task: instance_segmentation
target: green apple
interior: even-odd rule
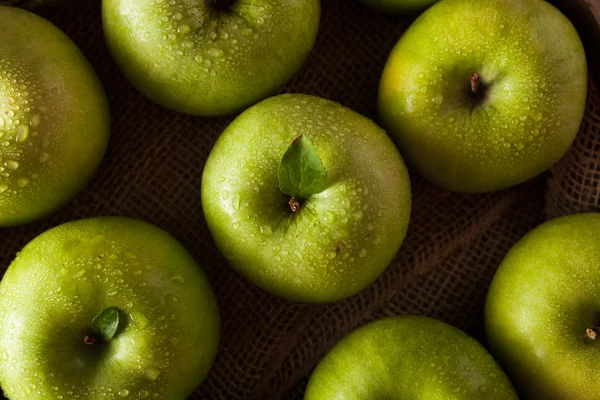
[[[27,245],[9,267],[0,284],[0,381],[6,396],[12,400],[41,400],[74,399],[98,400],[123,398],[184,400],[200,383],[208,371],[217,352],[219,329],[219,317],[216,299],[206,278],[190,254],[169,234],[145,222],[119,217],[104,217],[71,222],[45,232]]]
[[[566,152],[574,140],[584,113],[587,79],[586,64],[583,46],[572,24],[553,6],[542,0],[442,0],[422,14],[402,37],[389,57],[380,84],[379,107],[384,126],[399,145],[403,154],[428,180],[447,189],[463,192],[483,192],[499,190],[525,181],[536,176],[557,162]]]
[[[337,343],[316,368],[309,381],[304,400],[503,400],[518,399],[512,385],[497,363],[481,344],[463,332],[449,325],[429,318],[404,316],[383,319],[369,324],[355,331]]]
[[[598,384],[600,373],[596,368],[600,357],[600,338],[595,338],[598,334],[600,305],[600,214],[581,214],[556,219],[542,225],[525,236],[506,256],[494,278],[487,298],[485,316],[487,336],[494,352],[513,378],[520,391],[526,398],[540,400],[590,400],[599,398]]]
[[[385,12],[395,14],[410,13],[416,11],[421,10],[433,4],[439,0],[358,0],[368,6],[378,9]]]
[[[318,29],[320,14],[320,0],[103,0],[102,6],[105,33],[109,48],[124,74],[137,89],[158,103],[180,112],[206,116],[229,114],[240,111],[274,93],[289,80],[302,65],[313,47]]]
[[[218,247],[233,267],[264,290],[289,299],[308,302],[333,302],[350,296],[364,289],[380,275],[392,260],[405,237],[410,215],[410,181],[402,158],[385,132],[370,120],[336,103],[311,96],[296,94],[270,98],[250,108],[233,121],[217,141],[207,161],[202,178],[202,203],[206,220]],[[298,194],[289,191],[290,181],[298,177],[303,187]]]
[[[14,8],[0,6],[0,117],[0,227],[23,224],[43,217],[64,205],[87,183],[99,164],[105,152],[109,136],[109,118],[107,101],[103,90],[94,72],[83,55],[69,38],[49,22],[29,12]]]

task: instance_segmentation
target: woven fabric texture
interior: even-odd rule
[[[482,311],[487,289],[497,267],[509,248],[528,231],[545,220],[555,216],[585,211],[600,211],[600,96],[594,78],[600,79],[600,71],[591,69],[587,112],[576,142],[566,157],[549,172],[527,183],[502,192],[478,195],[462,195],[438,189],[413,173],[413,212],[407,239],[394,261],[376,283],[363,292],[345,301],[329,305],[306,305],[281,300],[260,290],[234,272],[217,250],[206,227],[201,208],[200,185],[203,166],[216,139],[234,117],[204,118],[188,116],[169,111],[147,100],[127,83],[108,53],[102,33],[99,0],[81,0],[74,6],[57,9],[53,1],[18,0],[27,6],[47,3],[53,6],[36,8],[76,41],[91,62],[105,87],[111,104],[112,136],[108,152],[95,178],[69,206],[45,220],[23,227],[0,230],[0,267],[4,270],[23,246],[41,232],[66,221],[101,215],[118,215],[139,218],[155,224],[170,232],[188,248],[205,270],[218,296],[222,319],[222,335],[219,354],[212,371],[191,399],[301,399],[309,374],[320,359],[340,338],[362,324],[386,315],[411,314],[431,316],[452,324],[483,340]],[[376,98],[380,74],[391,49],[414,18],[385,16],[349,0],[324,0],[321,27],[315,48],[304,67],[282,91],[309,93],[337,101],[377,121]]]

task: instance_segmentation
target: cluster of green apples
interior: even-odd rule
[[[584,50],[574,27],[556,8],[541,0],[362,0],[366,4],[391,13],[414,12],[436,3],[419,17],[396,45],[383,71],[379,93],[380,116],[387,133],[375,123],[338,103],[298,93],[266,98],[283,86],[304,63],[316,40],[320,16],[320,0],[102,0],[102,15],[108,47],[127,79],[146,96],[173,110],[205,117],[242,112],[221,135],[208,158],[202,177],[202,208],[215,242],[232,267],[264,290],[291,300],[317,303],[336,302],[360,292],[377,279],[394,258],[407,233],[411,209],[410,178],[402,157],[431,182],[450,190],[473,193],[500,190],[533,178],[561,159],[574,140],[584,112],[587,76]],[[185,399],[203,381],[217,353],[220,323],[216,298],[205,276],[190,254],[167,232],[139,220],[104,217],[67,223],[39,235],[19,253],[0,283],[0,385],[9,399]],[[107,147],[110,126],[106,96],[90,65],[72,42],[48,21],[17,8],[0,8],[0,228],[37,221],[67,203],[90,180]],[[527,236],[508,254],[492,284],[486,307],[486,325],[491,346],[526,399],[600,399],[595,388],[599,305],[600,215],[587,214],[550,221]],[[305,399],[517,399],[517,391],[494,358],[477,341],[447,324],[423,317],[397,317],[374,322],[347,336],[332,349],[312,374]]]

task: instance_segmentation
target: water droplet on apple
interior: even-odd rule
[[[180,284],[184,284],[185,282],[184,278],[180,275],[179,274],[175,274],[171,276],[171,280],[176,283]]]
[[[359,255],[361,258],[366,256],[367,254],[367,250],[363,248],[363,249],[360,250]]]
[[[221,58],[224,56],[224,52],[222,49],[216,48],[210,48],[212,49],[208,50],[208,54],[212,57],[217,58]]]
[[[31,127],[35,127],[39,126],[40,122],[40,116],[36,114],[31,117],[30,122]]]
[[[240,228],[241,224],[240,222],[235,222],[233,225],[233,229],[237,230],[238,229]]]
[[[190,29],[189,25],[185,24],[182,25],[178,27],[178,33],[185,34],[189,33],[191,29]]]
[[[253,31],[253,29],[249,27],[244,27],[246,28],[241,29],[240,32],[243,36],[248,36],[252,35]]]
[[[182,306],[181,305],[181,301],[179,297],[174,293],[170,293],[166,295],[165,296],[165,301],[168,307],[172,309],[177,309]]]
[[[130,314],[131,320],[132,318],[133,323],[141,329],[143,329],[148,326],[149,322],[145,315],[139,312],[134,312]]]
[[[352,218],[356,221],[358,221],[362,219],[363,217],[363,213],[360,211],[358,211],[352,214]]]
[[[260,230],[263,235],[270,236],[273,234],[271,226],[267,225],[265,225],[260,227]]]
[[[5,184],[0,184],[0,194],[4,192],[8,189],[8,186]]]
[[[29,137],[29,127],[26,125],[20,124],[22,125],[19,125],[16,138],[17,142],[22,143],[26,141]]]
[[[221,194],[222,201],[223,200],[227,200],[229,197],[229,191],[227,190],[223,190]]]
[[[161,373],[161,371],[159,368],[155,367],[152,366],[152,367],[147,368],[144,373],[145,377],[149,380],[153,382],[158,378]]]
[[[50,159],[50,155],[47,153],[43,151],[40,154],[39,158],[39,162],[41,163],[45,163]]]
[[[294,253],[299,260],[302,260],[303,258],[303,256],[299,250],[294,250]]]
[[[518,120],[522,121],[526,121],[528,118],[528,116],[524,115],[518,118],[520,119]]]
[[[19,162],[12,160],[7,160],[6,162],[5,160],[5,165],[9,170],[13,170],[13,171],[18,169],[20,165]]]
[[[324,218],[326,222],[331,223],[335,222],[336,218],[336,214],[333,212],[329,210],[328,210],[324,212]]]
[[[478,389],[480,393],[485,393],[489,390],[488,389],[485,385],[481,385],[481,387],[480,385]]]
[[[119,396],[123,397],[127,397],[129,395],[129,391],[126,389],[124,389],[118,392],[118,394]]]
[[[19,188],[25,188],[29,183],[29,179],[25,178],[20,178],[17,180],[17,184]]]
[[[516,144],[516,148],[519,150],[523,150],[525,146],[523,142],[517,142]]]
[[[540,112],[535,114],[534,113],[533,118],[534,120],[539,122],[540,121],[542,120],[543,116],[544,115]]]
[[[239,210],[240,208],[241,203],[241,199],[239,195],[235,195],[232,201],[233,208],[236,210]]]

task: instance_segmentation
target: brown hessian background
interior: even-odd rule
[[[436,188],[413,173],[413,212],[408,236],[393,263],[372,287],[349,299],[332,305],[308,305],[285,301],[261,291],[229,268],[212,241],[202,214],[200,194],[201,172],[212,146],[233,117],[210,118],[192,117],[172,112],[147,100],[128,84],[107,52],[101,24],[101,0],[12,0],[49,18],[75,41],[94,66],[108,94],[112,116],[112,136],[108,152],[95,178],[67,208],[44,220],[24,227],[0,230],[0,270],[4,272],[18,251],[39,233],[66,221],[101,215],[119,215],[144,219],[172,233],[189,249],[206,272],[218,296],[222,320],[222,335],[219,354],[210,373],[191,399],[301,399],[310,372],[326,352],[342,337],[362,324],[387,315],[412,314],[429,316],[453,324],[484,342],[482,311],[487,288],[503,256],[526,232],[547,219],[571,213],[600,210],[600,94],[595,79],[600,79],[600,64],[590,63],[589,94],[585,118],[573,148],[552,170],[527,183],[502,192],[479,195],[455,194]],[[388,54],[414,18],[385,16],[349,0],[323,0],[321,26],[315,49],[303,68],[282,92],[303,92],[335,100],[375,120],[378,81]],[[574,21],[583,34],[597,21],[589,17]],[[554,1],[574,20],[582,15],[569,9],[570,0]],[[600,0],[587,0],[596,14],[600,17]],[[587,55],[599,54],[598,41],[593,41]]]

